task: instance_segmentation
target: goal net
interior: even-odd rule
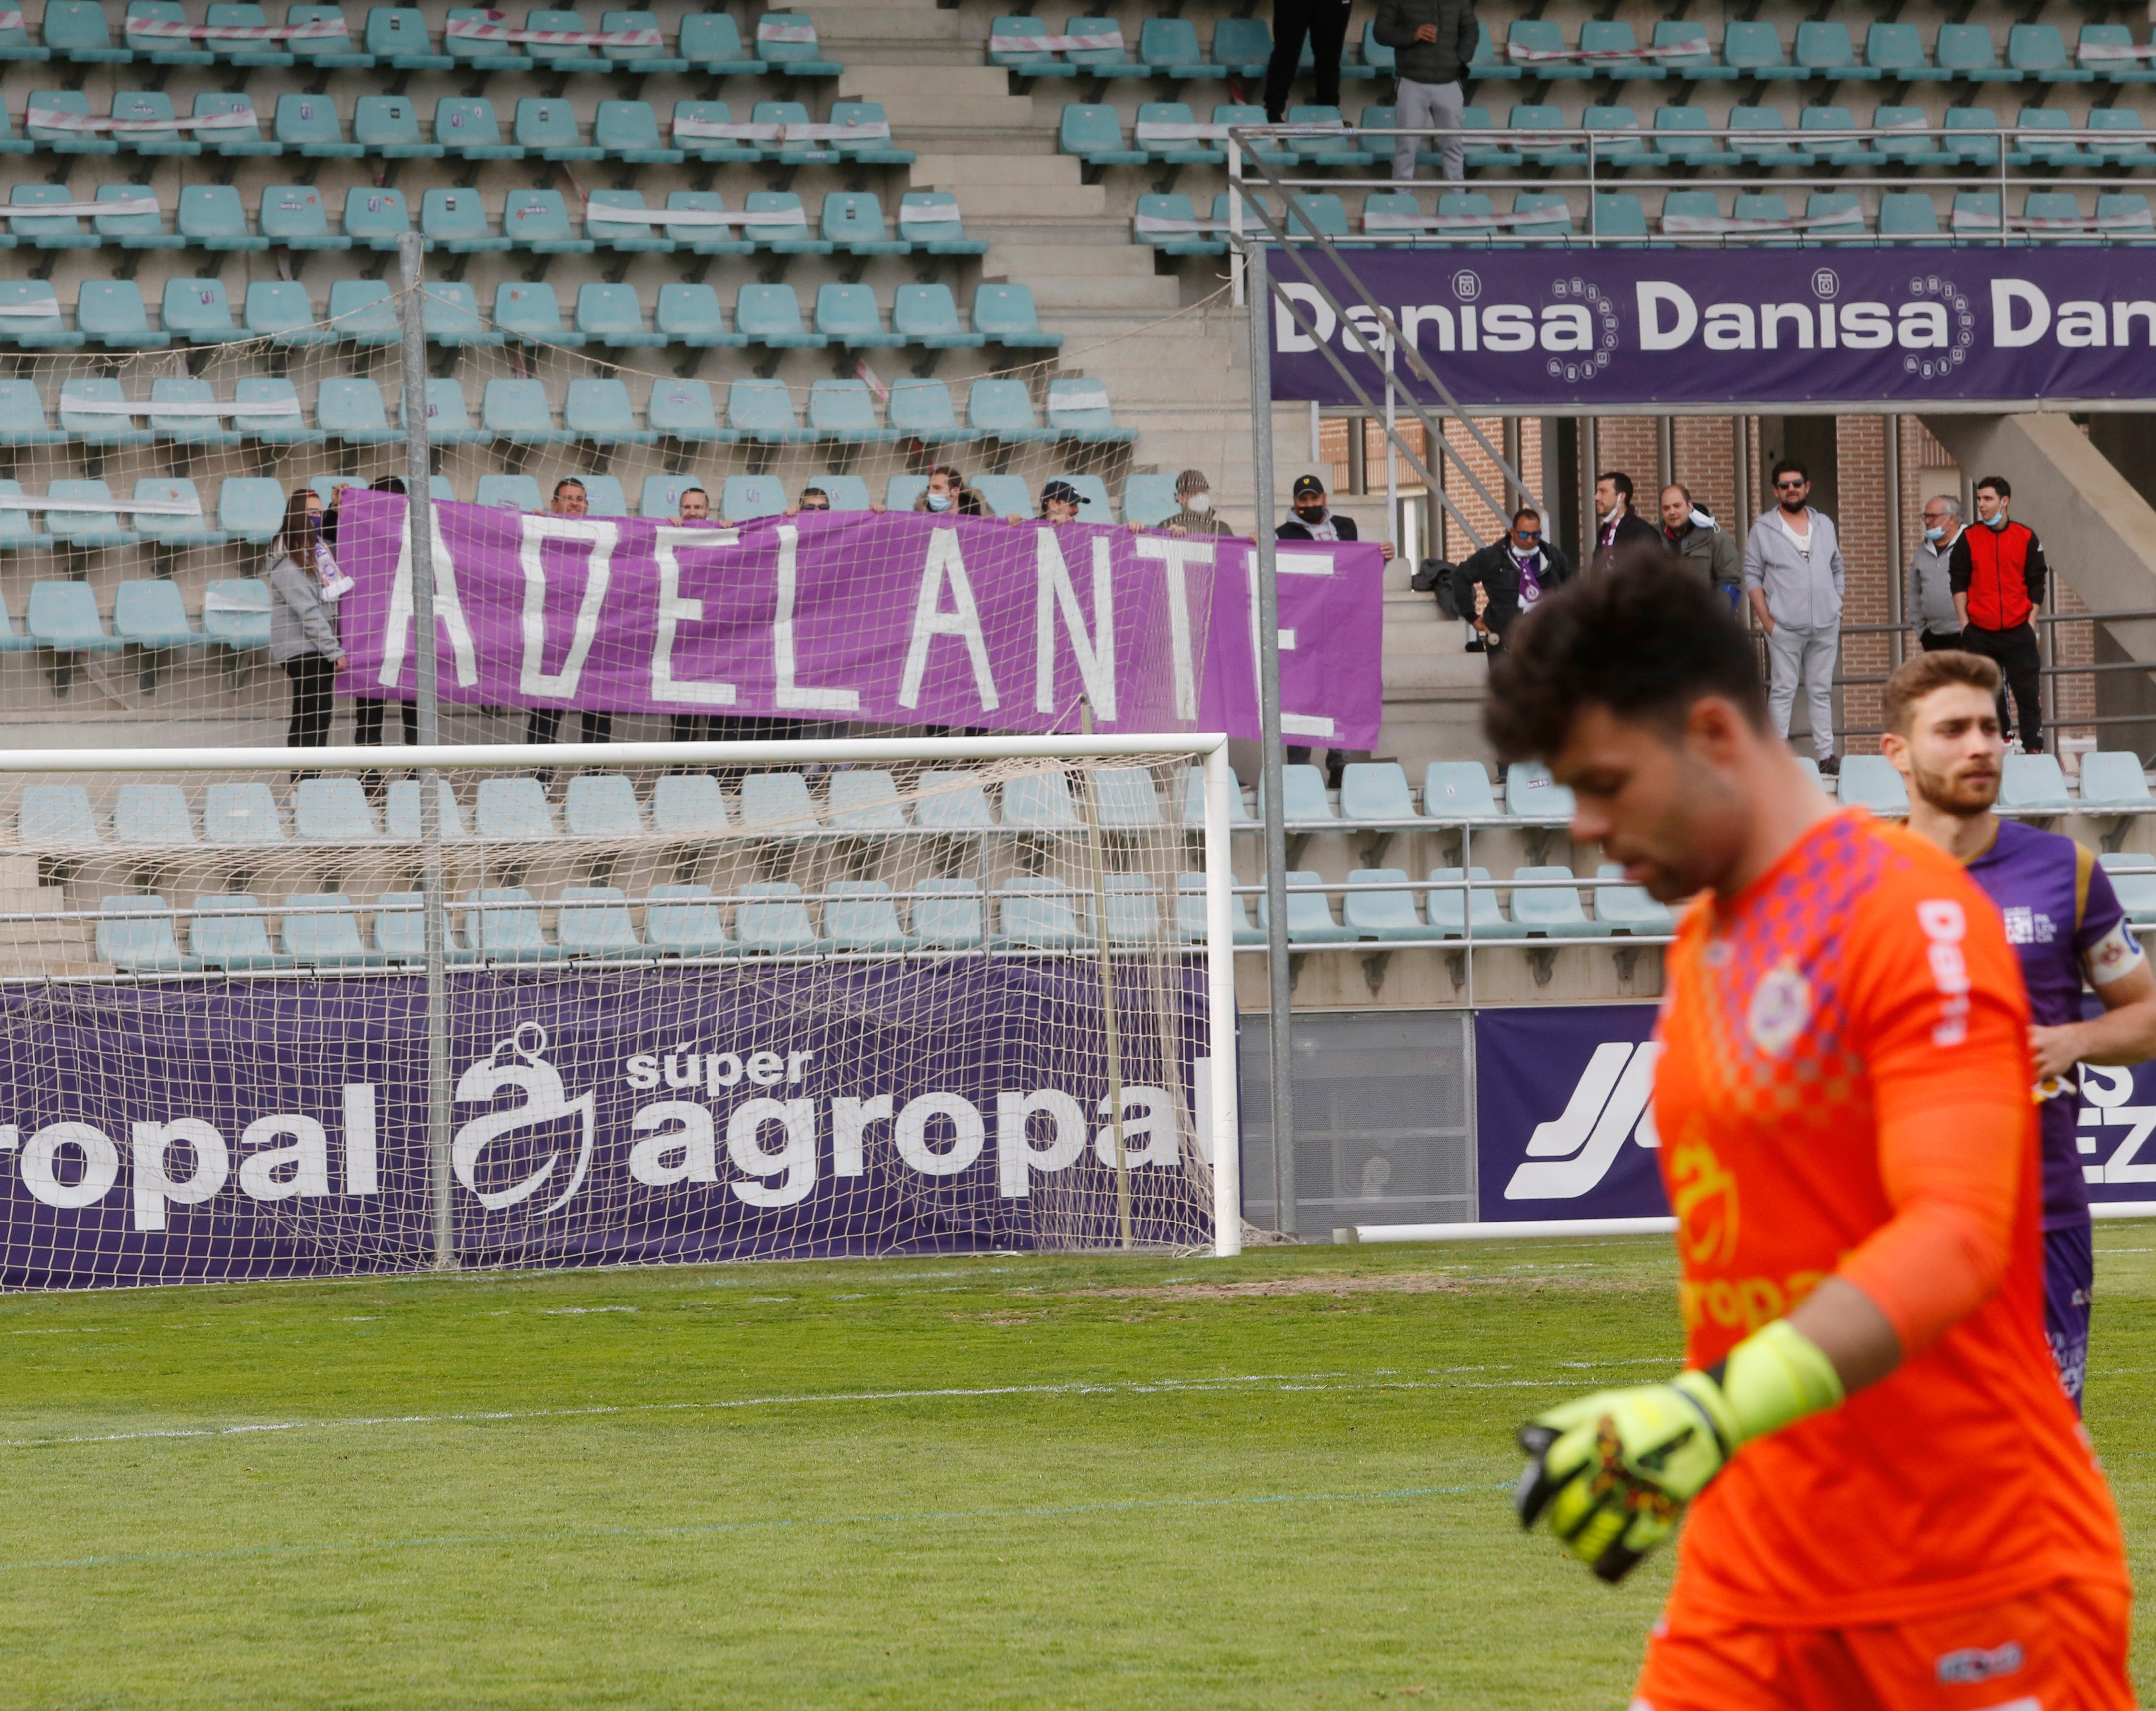
[[[13,754],[0,763],[0,818],[14,834],[0,896],[0,1197],[12,1287],[407,1270],[1021,1249],[1236,1248],[1228,770],[1219,739],[991,737],[414,752],[418,769],[383,769],[375,752]]]

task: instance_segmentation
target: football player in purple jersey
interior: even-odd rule
[[[1908,785],[1911,829],[1959,859],[2000,910],[2020,963],[2032,1009],[2031,1049],[2041,1110],[2046,1328],[2065,1390],[2079,1406],[2086,1370],[2093,1272],[2091,1213],[2078,1139],[2076,1065],[2126,1066],[2156,1057],[2156,975],[2127,922],[2109,881],[2091,850],[2072,840],[1994,814],[2005,750],[1996,706],[2000,671],[1989,658],[1945,650],[1908,660],[1886,686],[1881,750]],[[2085,982],[2104,1008],[2095,1020],[2082,1020]]]

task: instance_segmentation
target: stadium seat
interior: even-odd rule
[[[2095,70],[2070,62],[2059,25],[2047,23],[2016,23],[2009,28],[2007,66],[2020,72],[2024,79],[2046,84],[2085,83],[2095,80]]]
[[[2156,166],[2156,153],[2141,135],[2148,127],[2138,109],[2112,107],[2088,110],[2084,146],[2091,159],[2127,168]]]
[[[352,899],[341,892],[292,894],[285,897],[280,939],[290,965],[302,967],[365,967],[377,960],[366,948],[361,938],[358,917]]]
[[[864,380],[849,379],[821,379],[812,383],[808,409],[808,428],[816,437],[848,444],[894,442],[901,437],[896,431],[885,429],[877,421],[874,398]]]
[[[738,288],[734,311],[735,328],[750,343],[776,348],[823,348],[829,342],[821,332],[809,332],[803,323],[799,303],[792,288],[784,285],[751,284]]]
[[[84,786],[28,784],[23,787],[17,810],[18,843],[35,847],[79,846],[99,844],[103,840],[96,825],[87,790]]]
[[[122,642],[147,650],[182,649],[203,645],[207,639],[190,626],[177,586],[167,579],[121,582],[116,590],[112,630]],[[241,787],[213,786],[213,791]]]
[[[798,832],[814,830],[821,824],[804,775],[793,772],[751,773],[742,779],[738,804],[741,825],[744,830]]]
[[[1063,107],[1058,135],[1060,152],[1078,157],[1091,169],[1117,166],[1143,166],[1150,158],[1145,147],[1131,148],[1122,136],[1120,116],[1112,105],[1074,103]]]
[[[141,289],[131,280],[84,280],[74,305],[74,325],[85,344],[100,345],[111,351],[161,350],[173,342],[170,332],[152,332],[143,310]]]
[[[0,380],[0,444],[13,447],[28,447],[62,444],[70,436],[64,431],[48,425],[43,397],[35,382],[26,379]]]
[[[110,378],[75,378],[64,382],[57,399],[59,423],[67,439],[91,446],[145,445],[151,443],[152,436],[146,428],[136,428],[129,414],[109,414],[98,407],[126,404],[120,382]]]
[[[180,785],[167,784],[122,784],[116,793],[113,813],[113,834],[119,843],[138,846],[185,846],[200,841],[184,789]]]
[[[2137,47],[2130,28],[2125,24],[2084,23],[2080,29],[2076,62],[2095,70],[2100,79],[2118,85],[2156,82],[2156,63],[2135,51]]]
[[[1031,292],[1023,285],[982,285],[977,287],[972,303],[971,319],[973,330],[985,336],[989,342],[1011,348],[1060,349],[1062,336],[1045,333],[1040,329]]]
[[[373,916],[374,959],[394,964],[423,964],[427,958],[424,894],[415,891],[385,893],[376,898]],[[451,961],[468,963],[473,957],[459,938],[453,915],[446,926],[445,948]],[[413,810],[416,819],[416,793]]]
[[[2156,799],[2152,798],[2139,755],[2121,752],[2097,752],[2082,756],[2079,803],[2083,812],[2140,813],[2156,809]]]
[[[1595,193],[1589,206],[1593,234],[1599,240],[1613,241],[1620,248],[1642,248],[1649,234],[1644,203],[1639,195],[1629,193]]]
[[[826,284],[819,288],[815,305],[815,331],[831,343],[855,350],[901,347],[907,342],[902,334],[884,331],[873,288],[864,285]]]
[[[1670,79],[1682,81],[1733,80],[1740,73],[1716,59],[1703,23],[1681,19],[1663,19],[1656,21],[1650,43],[1656,50],[1689,49],[1693,51],[1667,54],[1661,62]]]
[[[1270,29],[1263,19],[1251,17],[1222,18],[1215,25],[1211,44],[1212,57],[1224,66],[1228,75],[1247,79],[1263,77],[1273,48]]]
[[[1139,58],[1158,78],[1216,80],[1225,76],[1225,66],[1207,59],[1201,51],[1196,28],[1192,21],[1180,18],[1152,17],[1143,21],[1139,39]]]
[[[1723,56],[1725,64],[1743,76],[1763,80],[1802,80],[1811,75],[1809,68],[1789,63],[1775,24],[1759,21],[1732,21],[1725,27]]]
[[[386,812],[386,829],[389,839],[403,842],[416,842],[422,837],[422,800],[419,782],[413,779],[400,779],[389,782]],[[470,835],[453,789],[445,782],[439,783],[438,810],[441,836],[446,840],[465,840]]]
[[[1934,49],[1938,64],[1959,80],[1974,82],[2020,82],[2022,75],[2019,69],[2001,67],[1990,28],[1984,23],[1948,23],[1939,25]]]
[[[910,906],[913,935],[921,948],[948,951],[979,949],[984,943],[980,888],[972,879],[944,878],[925,880],[913,888],[927,895],[917,897]]]
[[[329,229],[326,208],[321,193],[311,185],[270,185],[264,187],[257,208],[260,247],[275,245],[294,251],[349,249],[352,240],[348,234],[333,234]],[[183,221],[180,231],[187,231]]]
[[[1892,83],[1949,83],[1954,74],[1949,67],[1933,64],[1924,55],[1924,39],[1913,23],[1874,23],[1864,39],[1864,63]]]
[[[988,342],[982,333],[964,331],[960,324],[956,304],[948,286],[940,284],[914,284],[898,286],[893,300],[892,326],[894,337],[900,342],[930,349],[979,348]]]
[[[317,394],[316,425],[326,435],[349,444],[370,445],[401,443],[404,435],[389,426],[379,388],[372,379],[333,376],[321,381]]]
[[[896,953],[911,949],[917,941],[901,927],[888,883],[880,881],[834,881],[829,886],[830,898],[824,906],[824,926],[830,950],[858,953]]]
[[[2135,926],[2156,925],[2156,861],[2147,856],[2106,853],[2098,856],[2128,921]]]
[[[988,240],[967,237],[956,198],[949,192],[912,191],[903,194],[898,213],[898,235],[914,245],[916,250],[936,255],[979,255],[987,254]]]
[[[1105,386],[1099,381],[1061,375],[1050,379],[1045,406],[1048,429],[1062,437],[1088,444],[1124,444],[1136,441],[1138,431],[1118,427],[1114,421]]]
[[[1576,938],[1594,936],[1595,927],[1584,913],[1578,890],[1537,884],[1523,886],[1519,881],[1568,881],[1574,878],[1570,868],[1562,866],[1533,866],[1515,869],[1511,901],[1512,922],[1530,937]]]
[[[726,836],[732,829],[718,781],[708,773],[665,775],[653,787],[651,818],[654,833],[665,838],[702,839]]]
[[[435,111],[433,140],[447,155],[471,162],[521,159],[525,151],[514,142],[504,142],[492,101],[482,96],[440,100]]]
[[[350,776],[304,778],[295,787],[292,803],[294,836],[302,842],[362,843],[378,841],[382,835],[362,781]]]
[[[1792,148],[1784,138],[1788,129],[1782,112],[1775,108],[1739,105],[1732,108],[1727,116],[1728,129],[1736,134],[1727,140],[1741,160],[1767,169],[1808,164],[1808,157]]]
[[[957,424],[947,387],[942,381],[902,379],[893,382],[888,408],[889,426],[896,433],[918,438],[930,444],[965,443],[979,438],[978,431]]]
[[[783,881],[757,881],[742,886],[744,902],[737,906],[735,931],[737,948],[744,954],[797,955],[826,949],[810,920],[799,885]]]
[[[993,830],[996,826],[978,773],[966,770],[932,770],[921,778],[915,788],[914,820],[917,828],[927,830],[963,832]]]
[[[132,496],[136,501],[175,502],[193,507],[191,515],[136,512],[134,516],[143,543],[172,550],[223,546],[228,542],[226,531],[211,526],[203,509],[196,486],[191,479],[171,477],[137,477]],[[167,629],[165,634],[187,638],[161,645],[192,645],[204,640],[187,629],[183,609],[178,605],[177,589],[172,591],[171,600],[163,604],[167,623],[173,612],[178,614],[178,625]],[[116,605],[116,629],[126,631],[121,606]],[[170,589],[171,584],[160,582],[151,586]],[[121,583],[121,593],[135,584]]]
[[[524,887],[495,887],[479,890],[467,902],[496,907],[465,909],[465,941],[477,958],[485,962],[530,963],[553,961],[559,952],[545,937],[540,914],[531,892]]]
[[[1937,209],[1928,192],[1883,192],[1880,198],[1878,232],[1881,239],[1922,242],[1928,239],[1935,244],[1941,243]]]
[[[786,485],[775,475],[735,475],[726,476],[721,492],[720,514],[723,521],[734,523],[748,522],[783,515],[788,499]]]
[[[1397,762],[1351,763],[1343,769],[1340,795],[1340,818],[1348,823],[1363,825],[1419,825],[1424,823],[1414,808],[1404,770]]]
[[[487,382],[483,396],[481,419],[483,427],[496,437],[515,444],[531,445],[567,444],[578,437],[568,429],[556,428],[544,383],[536,379],[495,378]]]
[[[863,832],[902,832],[910,829],[891,773],[877,768],[851,767],[830,774],[829,783],[829,820],[833,829]],[[810,485],[820,486],[833,478],[821,476]],[[839,507],[834,495],[834,510]]]
[[[519,100],[514,111],[511,134],[514,143],[529,155],[552,161],[572,162],[603,159],[606,151],[596,144],[583,144],[572,104],[563,99],[526,98]]]
[[[281,816],[268,784],[257,781],[213,783],[204,790],[202,804],[202,825],[204,840],[212,845],[281,845],[287,840]]]
[[[1322,886],[1322,876],[1315,871],[1293,870],[1285,876],[1289,890],[1286,911],[1289,943],[1295,944],[1354,943],[1358,936],[1355,930],[1335,922],[1327,896],[1316,891],[1297,891],[1295,887]],[[1260,933],[1268,929],[1269,919],[1266,895],[1260,890],[1256,897],[1256,917]]]
[[[603,156],[635,164],[679,164],[686,158],[685,149],[666,146],[660,136],[656,112],[647,101],[613,100],[600,101],[595,111],[593,131],[593,157]]]
[[[1348,891],[1342,897],[1342,920],[1358,939],[1380,941],[1416,940],[1430,937],[1430,928],[1417,912],[1406,871],[1388,868],[1357,868],[1348,874],[1349,885],[1398,884],[1401,888],[1396,891]]]
[[[857,256],[910,254],[914,245],[907,239],[888,236],[880,199],[866,193],[832,192],[824,198],[821,222],[821,237],[836,250]]]
[[[1216,141],[1201,136],[1173,134],[1182,127],[1194,127],[1198,122],[1189,105],[1182,102],[1150,102],[1138,105],[1132,141],[1148,160],[1170,165],[1220,166],[1226,161],[1225,149]]]
[[[1283,768],[1284,804],[1287,824],[1302,829],[1333,829],[1341,822],[1327,798],[1322,769],[1310,764],[1290,764]],[[1264,788],[1261,781],[1259,789],[1259,814],[1264,814]]]
[[[137,544],[141,537],[135,528],[122,527],[118,513],[110,510],[55,509],[48,511],[47,526],[55,540],[79,547],[126,547]],[[52,480],[48,486],[48,501],[64,499],[77,502],[110,506],[113,496],[105,480]]]
[[[563,327],[553,287],[542,282],[504,283],[498,285],[492,319],[514,342],[579,348],[584,343],[583,336]]]
[[[178,249],[185,246],[186,239],[165,229],[161,215],[154,211],[133,213],[99,214],[91,222],[100,244],[131,249]],[[96,198],[99,203],[116,203],[139,199],[150,191],[148,185],[107,184],[100,186]],[[5,140],[0,140],[0,152],[6,152]]]
[[[738,435],[760,444],[793,444],[816,438],[800,429],[796,421],[791,390],[778,380],[740,379],[728,383],[727,426]]]
[[[1856,125],[1853,112],[1849,107],[1821,105],[1804,107],[1799,116],[1800,150],[1810,162],[1843,168],[1864,167],[1877,162],[1868,144],[1861,137],[1832,134],[1855,131]]]
[[[1890,763],[1880,756],[1845,755],[1838,783],[1838,796],[1843,803],[1863,806],[1878,815],[1905,816],[1909,804],[1903,780]]]
[[[84,231],[80,218],[71,215],[36,216],[15,214],[6,223],[16,245],[28,244],[42,249],[95,248],[100,240],[95,233]],[[16,184],[9,190],[8,208],[19,208],[45,203],[71,204],[77,199],[65,184]]]
[[[1725,146],[1722,141],[1702,133],[1725,126],[1712,126],[1704,108],[1692,105],[1671,105],[1656,110],[1652,131],[1656,149],[1674,164],[1697,167],[1736,164],[1739,157],[1732,149]]]
[[[732,439],[732,434],[718,428],[708,382],[661,379],[654,381],[647,405],[647,422],[651,431],[660,438],[688,443],[720,443]]]
[[[603,189],[589,192],[585,203],[585,235],[597,249],[624,254],[672,253],[674,242],[650,222],[639,218],[608,218],[605,210],[617,209],[639,216],[647,211],[647,203],[641,192],[623,189]]]
[[[215,579],[206,583],[203,603],[203,628],[208,639],[234,652],[268,647],[270,637],[268,583],[258,578]],[[255,539],[254,531],[243,526],[251,519],[244,515],[233,515],[225,510],[237,478],[227,478],[220,498],[220,520],[232,534],[245,539]],[[258,480],[275,489],[275,527],[280,527],[284,507],[281,486],[270,478],[245,478]],[[274,529],[261,539],[274,538]],[[259,527],[259,513],[252,519]]]
[[[1631,23],[1622,20],[1588,20],[1582,23],[1578,44],[1583,54],[1609,56],[1598,59],[1591,58],[1586,62],[1606,76],[1617,80],[1660,80],[1668,75],[1665,68],[1638,57],[1639,40]]]
[[[2051,816],[2072,812],[2075,804],[2069,794],[2059,762],[2052,754],[2009,753],[2005,756],[1998,799],[1999,811],[2011,815]]]
[[[669,133],[674,146],[680,149],[687,159],[711,162],[752,163],[760,159],[761,151],[752,141],[740,138],[700,134],[699,127],[729,126],[735,124],[729,104],[721,100],[684,100],[676,102],[670,116]]]
[[[644,328],[643,311],[635,287],[624,284],[586,283],[580,287],[577,304],[577,329],[588,343],[624,348],[659,348],[670,342],[665,331],[648,331]]]
[[[1001,823],[1006,830],[1044,832],[1065,832],[1080,830],[1083,825],[1063,774],[1044,773],[1021,775],[1007,781],[1001,793]]]
[[[562,957],[624,958],[642,956],[647,948],[637,937],[623,891],[608,886],[578,885],[562,887],[557,916],[557,939]]]
[[[478,836],[491,841],[552,840],[559,836],[542,786],[536,778],[495,777],[482,779],[478,786],[475,807],[475,824]]]
[[[968,419],[969,427],[979,434],[1012,443],[1050,440],[1059,437],[1051,431],[1040,427],[1035,423],[1029,390],[1025,381],[1012,378],[985,378],[974,380],[969,388]]]
[[[813,19],[806,13],[769,12],[759,18],[757,28],[757,52],[766,68],[788,76],[837,78],[845,69],[841,63],[824,59]]]
[[[1794,63],[1815,79],[1828,82],[1875,80],[1881,75],[1877,67],[1859,61],[1846,23],[1832,19],[1800,22],[1797,27],[1794,51]]]
[[[1035,950],[1078,949],[1091,946],[1090,897],[1074,895],[1065,881],[1045,876],[1018,876],[1007,881],[998,891],[998,943],[1009,948]]]
[[[1174,477],[1164,472],[1132,474],[1126,479],[1122,508],[1122,521],[1147,528],[1159,527],[1180,508],[1173,487]]]
[[[1558,824],[1569,823],[1575,807],[1572,790],[1554,782],[1547,767],[1537,762],[1513,763],[1506,771],[1505,785],[1505,814],[1515,819]]]
[[[1625,869],[1619,864],[1604,864],[1598,867],[1594,891],[1595,925],[1606,935],[1652,935],[1669,933],[1674,931],[1674,916],[1666,906],[1653,899],[1643,887],[1621,882]]]
[[[1509,940],[1526,938],[1526,929],[1503,916],[1488,870],[1478,866],[1465,873],[1457,866],[1435,868],[1429,871],[1425,907],[1433,935],[1445,939],[1471,937],[1476,939]]]
[[[660,435],[637,427],[626,386],[619,378],[583,377],[570,380],[563,414],[566,431],[572,436],[602,446],[656,444]],[[595,501],[591,507],[593,514],[619,514],[616,512],[600,513]]]
[[[1075,490],[1079,496],[1077,522],[1111,526],[1115,521],[1114,512],[1104,480],[1099,475],[1086,472],[1067,471],[1060,478]]]
[[[1205,875],[1186,872],[1178,877],[1177,897],[1177,923],[1178,937],[1186,943],[1203,943],[1209,939]],[[1246,898],[1234,895],[1229,901],[1233,943],[1237,945],[1264,943],[1265,935],[1250,922]]]
[[[1105,877],[1101,930],[1107,943],[1116,945],[1141,945],[1158,943],[1163,936],[1159,887],[1148,877],[1134,874],[1109,874]]]
[[[355,103],[352,126],[354,142],[367,155],[378,155],[387,158],[440,158],[445,152],[441,145],[423,140],[416,105],[408,96],[360,96]]]
[[[1579,126],[1593,134],[1590,139],[1598,165],[1617,168],[1661,165],[1661,157],[1648,146],[1635,110],[1630,106],[1590,105],[1584,111]]]
[[[108,896],[102,900],[96,935],[97,957],[124,973],[172,973],[197,971],[203,966],[198,958],[179,951],[172,915],[151,913],[171,907],[163,896],[155,893],[131,896]]]

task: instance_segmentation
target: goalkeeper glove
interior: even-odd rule
[[[1688,1502],[1705,1488],[1742,1444],[1840,1403],[1845,1395],[1839,1375],[1820,1349],[1784,1320],[1777,1320],[1741,1344],[1712,1369],[1686,1370],[1666,1382],[1593,1394],[1542,1414],[1519,1431],[1518,1441],[1529,1457],[1514,1498],[1523,1527],[1546,1515],[1554,1535],[1606,1582],[1620,1580],[1646,1553],[1673,1534]]]

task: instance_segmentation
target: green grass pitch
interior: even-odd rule
[[[1235,1261],[1028,1256],[404,1279],[7,1297],[2,1301],[0,1705],[13,1707],[1268,1707],[1395,1698],[1462,1708],[1621,1707],[1667,1571],[1656,1562],[1613,1591],[1512,1523],[1511,1429],[1537,1406],[1584,1388],[1664,1371],[1680,1351],[1668,1244],[1644,1239],[1459,1247],[1263,1250]],[[2089,1411],[2142,1566],[2155,1539],[2156,1228],[2099,1228],[2100,1295]],[[2144,1681],[2156,1657],[2144,1622],[2136,1651]]]

